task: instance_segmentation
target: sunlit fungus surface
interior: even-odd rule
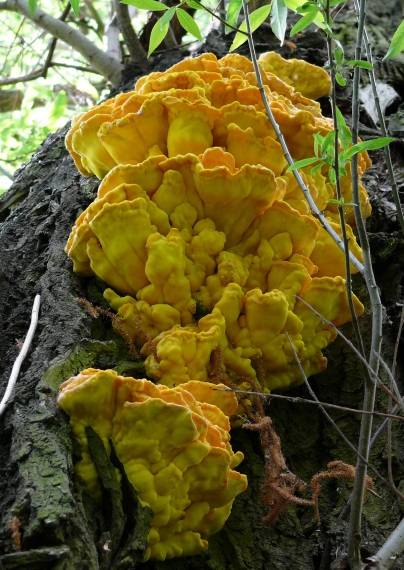
[[[144,357],[148,376],[169,387],[191,380],[212,379],[212,355],[219,350],[222,376],[227,376],[233,385],[260,387],[263,391],[291,386],[302,381],[292,345],[308,376],[320,372],[327,366],[322,351],[336,337],[335,330],[318,318],[307,303],[338,327],[351,320],[345,288],[345,256],[313,216],[287,164],[264,109],[251,62],[241,55],[229,55],[219,60],[211,53],[191,59],[186,59],[164,72],[154,72],[138,80],[133,91],[118,95],[74,119],[66,144],[80,172],[102,178],[95,201],[78,217],[65,248],[77,273],[86,276],[96,275],[108,285],[104,295],[119,317],[120,326],[138,347]],[[285,61],[275,53],[261,55],[264,87],[270,104],[295,160],[313,156],[314,133],[327,134],[332,128],[331,120],[322,116],[319,103],[298,91],[316,97],[329,92],[329,81],[325,71],[298,60]],[[314,171],[307,167],[301,173],[317,204],[337,232],[341,233],[333,186],[325,166]],[[349,170],[340,180],[345,201],[352,202]],[[362,254],[349,224],[347,229],[351,251],[360,260]],[[370,215],[368,196],[361,186],[361,203],[364,216]],[[370,164],[366,154],[358,156],[361,174]],[[345,206],[346,221],[355,223],[351,206]],[[354,296],[355,309],[360,315],[364,307]],[[310,93],[303,77],[311,73]]]
[[[140,505],[149,507],[153,512],[144,558],[164,559],[197,554],[207,549],[207,537],[220,530],[229,516],[234,498],[247,488],[247,478],[233,469],[244,459],[241,452],[234,453],[229,443],[230,417],[237,409],[237,397],[224,386],[193,381],[171,388],[153,383],[147,380],[120,376],[112,370],[87,369],[62,384],[58,400],[59,406],[69,415],[73,433],[78,445],[80,459],[76,465],[76,473],[89,494],[98,500],[101,492],[96,468],[92,460],[85,427],[91,427],[102,441],[108,453],[114,451],[137,495]]]

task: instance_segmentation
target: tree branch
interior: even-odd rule
[[[120,0],[114,0],[114,4],[119,28],[122,34],[124,41],[129,53],[131,60],[139,64],[142,69],[148,69],[148,62],[146,52],[135,31],[133,28],[130,17],[128,5],[120,3]]]
[[[14,84],[22,82],[26,82],[34,80],[40,77],[46,78],[49,69],[52,65],[52,60],[55,50],[57,42],[57,38],[53,37],[49,42],[48,51],[44,64],[40,68],[22,76],[0,79],[0,85],[7,85]],[[67,17],[71,9],[71,5],[69,1],[61,16],[59,20],[63,22]]]
[[[0,10],[4,10],[17,12],[23,15],[38,26],[50,33],[54,37],[63,41],[78,52],[103,76],[114,84],[118,84],[121,77],[122,67],[121,63],[104,52],[86,38],[84,34],[65,23],[49,15],[38,8],[32,15],[26,0],[7,0],[4,2],[0,3]]]
[[[381,570],[387,570],[395,564],[399,555],[404,551],[404,519],[402,519],[400,523],[388,538],[384,544],[376,554],[365,561],[367,562],[366,569]]]

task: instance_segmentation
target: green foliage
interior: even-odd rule
[[[179,6],[176,10],[176,14],[179,22],[184,30],[194,36],[199,40],[203,40],[201,32],[197,24],[190,14],[181,8]]]
[[[135,7],[142,10],[153,11],[165,11],[169,8],[157,0],[121,0],[121,3],[134,6]]]
[[[256,9],[250,15],[250,21],[251,31],[253,32],[259,28],[262,24],[268,17],[271,11],[271,4],[267,4]],[[247,25],[244,19],[239,28],[240,32],[237,32],[230,47],[229,51],[232,52],[248,40],[247,33]]]
[[[271,21],[271,28],[274,34],[280,41],[281,45],[283,45],[286,31],[287,23],[288,9],[283,0],[272,0]]]
[[[318,15],[319,14],[319,10],[317,6],[313,4],[309,4],[307,8],[304,12],[304,15],[295,23],[290,32],[290,36],[292,37],[305,29],[310,25],[311,25]]]
[[[352,157],[362,152],[380,149],[385,147],[396,139],[389,137],[381,137],[357,143],[352,146],[352,137],[351,132],[340,110],[337,108],[336,116],[338,131],[338,173],[340,177],[344,175],[348,164]],[[324,166],[328,166],[328,175],[329,179],[332,184],[336,184],[335,162],[335,131],[331,131],[325,136],[318,133],[314,133],[314,152],[315,156],[302,159],[289,166],[288,171],[295,171],[313,165],[311,172],[313,174]]]
[[[384,59],[392,59],[398,56],[402,52],[404,51],[404,19],[398,27],[393,36],[387,53]]]
[[[67,107],[68,99],[66,91],[60,91],[55,95],[50,86],[38,83],[27,86],[21,110],[7,112],[0,115],[0,154],[2,158],[0,164],[9,170],[17,168],[29,159],[32,154],[50,133],[64,125],[69,117],[79,109],[72,110]],[[0,194],[6,190],[10,182],[6,177],[0,177]]]
[[[28,5],[30,14],[33,15],[35,14],[37,8],[38,0],[28,0]]]
[[[349,160],[358,153],[368,151],[377,150],[385,147],[395,140],[393,137],[380,137],[373,139],[369,140],[358,143],[343,151],[340,155],[340,159],[344,162]]]
[[[229,25],[230,26],[226,26],[226,33],[232,32],[231,26],[236,27],[242,6],[242,0],[229,0],[227,7],[226,20]]]
[[[80,15],[80,0],[70,0],[70,3],[74,13],[78,18]]]
[[[170,22],[175,13],[175,7],[166,10],[164,14],[157,21],[152,28],[150,36],[148,52],[148,57],[152,54],[162,42],[168,33],[169,27]]]

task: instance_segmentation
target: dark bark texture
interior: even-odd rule
[[[263,454],[256,434],[240,429],[232,431],[232,444],[246,455],[241,468],[249,477],[249,490],[236,499],[231,516],[223,530],[211,538],[206,555],[158,563],[141,561],[141,552],[149,513],[137,507],[128,485],[105,481],[105,497],[102,513],[85,495],[73,478],[74,451],[67,419],[56,407],[55,398],[60,382],[86,367],[113,367],[126,374],[138,374],[142,364],[134,360],[105,317],[92,318],[79,302],[80,297],[102,305],[102,284],[95,279],[83,280],[74,275],[63,248],[76,217],[94,198],[98,182],[93,178],[85,179],[78,174],[64,146],[65,129],[50,136],[28,164],[19,171],[13,186],[1,201],[0,252],[1,394],[27,329],[34,295],[40,292],[42,302],[39,324],[29,356],[25,361],[15,392],[0,423],[0,569],[26,569],[84,570],[136,568],[147,570],[258,570],[343,568],[346,522],[343,513],[350,491],[349,481],[326,482],[320,500],[321,523],[317,523],[311,510],[291,506],[272,527],[261,522],[267,510],[260,493],[264,477]],[[391,362],[403,293],[403,240],[396,225],[381,154],[366,177],[374,208],[370,231],[376,270],[386,309],[384,355]],[[307,482],[333,458],[355,464],[355,456],[316,407],[273,400],[268,409],[280,436],[289,468]],[[361,406],[363,372],[355,356],[340,339],[328,350],[329,364],[327,372],[312,379],[312,385],[321,400],[357,408]],[[404,508],[388,486],[375,478],[376,495],[369,495],[364,508],[364,556],[373,554],[402,517]],[[283,55],[301,57],[322,65],[327,56],[319,33],[309,32],[299,38],[297,51],[285,45]],[[404,425],[395,421],[393,433],[393,471],[396,484],[404,491]],[[359,416],[332,410],[333,419],[355,445],[359,429]],[[386,476],[385,435],[381,436],[373,448],[371,462]],[[228,50],[225,42],[213,33],[204,48],[222,55]],[[266,28],[256,37],[259,51],[278,47]],[[154,69],[165,68],[180,57],[175,51],[154,60]],[[390,17],[400,2],[389,1],[383,16]],[[369,319],[365,316],[361,321],[365,339],[369,338]],[[398,145],[392,150],[397,154],[396,166],[402,167],[402,148]],[[367,298],[359,279],[355,287],[362,300]],[[378,410],[386,410],[386,397],[378,397]],[[308,397],[301,387],[292,394]],[[395,569],[404,568],[404,560],[398,560]],[[133,74],[128,69],[128,79],[133,83]]]

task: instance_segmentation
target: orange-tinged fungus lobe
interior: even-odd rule
[[[96,497],[99,493],[97,473],[91,459],[85,429],[88,425],[99,435],[109,453],[112,446],[138,496],[140,503],[154,511],[144,558],[164,559],[198,554],[208,547],[207,537],[221,529],[228,517],[235,497],[246,489],[247,478],[233,469],[244,459],[241,452],[234,453],[229,443],[230,417],[238,408],[236,396],[224,386],[192,381],[171,389],[164,386],[157,386],[150,381],[119,376],[112,370],[87,369],[62,384],[58,400],[59,405],[70,417],[71,426],[79,447],[80,460],[76,465],[76,472],[89,493]]]
[[[243,389],[269,391],[303,382],[296,353],[307,376],[324,370],[328,362],[321,352],[335,339],[335,330],[312,312],[311,307],[338,327],[351,319],[346,291],[344,256],[311,213],[267,118],[251,61],[237,53],[218,59],[212,54],[205,54],[140,78],[132,91],[118,95],[74,119],[65,142],[80,173],[102,178],[96,198],[77,219],[65,247],[76,272],[84,276],[96,276],[108,284],[103,295],[117,315],[113,326],[144,356],[146,373],[159,384],[119,376],[113,371],[86,370],[62,385],[58,403],[69,414],[81,456],[75,470],[94,497],[100,493],[97,474],[89,453],[85,427],[92,426],[110,453],[111,443],[142,503],[154,511],[145,558],[162,559],[196,554],[207,548],[207,537],[222,527],[230,513],[234,498],[246,488],[246,478],[233,470],[243,455],[232,451],[229,441],[229,417],[238,409],[235,395],[220,388],[223,381]],[[332,131],[332,120],[323,117],[316,98],[329,93],[330,83],[325,70],[269,52],[260,58],[265,94],[294,159],[300,160],[314,155],[314,135]],[[312,197],[337,232],[341,233],[333,188],[325,166],[301,171]],[[351,251],[360,259],[362,254],[351,227],[355,222],[351,205],[344,206]],[[345,204],[353,202],[349,166],[340,181]],[[370,216],[370,204],[362,184],[360,197],[363,216]],[[370,165],[366,153],[358,156],[360,175]],[[364,312],[359,299],[353,297],[356,314]]]
[[[109,285],[104,295],[120,318],[119,326],[136,344],[145,358],[147,374],[169,387],[188,380],[212,378],[212,352],[221,350],[223,371],[237,384],[240,376],[258,384],[253,361],[260,360],[262,390],[285,387],[302,381],[290,340],[308,375],[323,370],[327,363],[321,352],[335,337],[332,330],[317,318],[305,314],[311,310],[296,299],[310,296],[310,303],[335,324],[350,319],[344,286],[345,256],[312,215],[292,173],[287,171],[287,164],[264,109],[251,62],[237,53],[218,60],[212,53],[182,61],[166,71],[152,73],[138,80],[133,91],[112,98],[74,120],[66,141],[80,172],[103,177],[95,200],[78,218],[65,247],[78,274],[98,276]],[[266,95],[295,159],[313,156],[314,133],[329,133],[333,123],[323,116],[314,98],[329,93],[329,78],[324,70],[298,60],[287,61],[272,51],[260,57]],[[340,232],[338,216],[332,201],[336,191],[329,181],[325,167],[312,172],[309,166],[301,172],[316,202],[336,231]],[[345,201],[351,200],[350,170],[340,179]],[[361,252],[350,225],[346,226],[353,255],[361,259]],[[361,203],[365,216],[371,214],[366,193],[362,186]],[[369,165],[366,154],[359,156],[360,172]],[[353,225],[354,220],[351,207],[345,207],[346,220]],[[355,298],[358,314],[364,309]]]

